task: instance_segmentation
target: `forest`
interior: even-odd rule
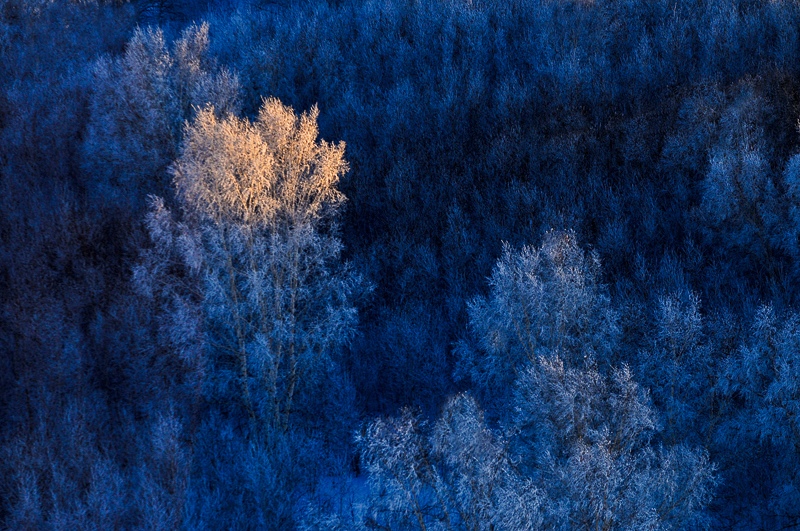
[[[800,1],[779,0],[0,0],[0,530],[161,530],[770,531],[800,529]]]

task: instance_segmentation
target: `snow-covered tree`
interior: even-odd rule
[[[217,68],[209,55],[209,25],[189,26],[171,47],[161,29],[137,29],[120,58],[104,57],[96,61],[92,70],[93,84],[89,107],[90,117],[83,146],[84,168],[97,184],[92,184],[100,195],[99,199],[138,206],[146,193],[164,193],[167,188],[167,168],[177,155],[185,120],[193,117],[193,106],[214,105],[218,113],[239,112],[239,89],[237,77],[225,69]]]
[[[572,365],[589,358],[609,362],[618,334],[617,315],[612,307],[606,286],[601,283],[599,258],[594,254],[583,251],[578,245],[574,233],[551,231],[546,234],[542,246],[538,248],[526,246],[516,253],[507,245],[489,280],[490,292],[488,297],[478,297],[469,304],[470,329],[476,348],[464,342],[460,349],[460,370],[491,398],[509,398],[509,391],[519,371],[529,362],[540,356],[560,356]]]
[[[769,305],[757,311],[750,335],[727,361],[720,383],[720,390],[730,401],[731,410],[726,421],[717,432],[718,444],[725,459],[729,461],[728,474],[732,488],[726,489],[734,496],[742,496],[745,491],[755,499],[762,499],[767,511],[759,504],[752,505],[763,510],[749,510],[752,524],[768,528],[792,527],[800,523],[800,422],[800,319],[796,314],[781,316]],[[738,455],[758,455],[758,459],[739,460]]]
[[[541,528],[543,497],[541,491],[516,473],[506,441],[486,426],[481,409],[469,394],[459,394],[448,401],[441,417],[431,429],[421,418],[406,408],[399,417],[372,421],[358,438],[370,484],[369,508],[362,524],[369,528],[400,529],[531,530]]]
[[[701,185],[702,197],[698,214],[699,226],[707,243],[713,246],[716,253],[733,252],[737,255],[737,271],[754,273],[758,283],[780,280],[783,259],[782,248],[786,247],[787,207],[782,200],[779,187],[775,184],[780,180],[771,166],[771,146],[763,125],[770,113],[770,103],[745,83],[741,92],[721,115],[718,139],[708,152],[708,169]]]
[[[546,493],[550,501],[545,519],[549,529],[699,529],[708,525],[702,510],[710,500],[715,483],[714,468],[705,452],[678,445],[669,448],[653,446],[650,439],[659,429],[655,412],[650,406],[648,394],[636,383],[627,367],[614,370],[608,379],[591,366],[580,368],[566,366],[559,357],[541,357],[523,371],[516,386],[515,425],[518,435],[514,447],[521,460],[520,465]]]
[[[663,437],[670,444],[687,442],[687,438],[699,444],[708,433],[708,429],[703,429],[704,422],[712,420],[706,416],[713,405],[713,389],[716,378],[714,372],[716,365],[712,357],[712,350],[706,337],[705,325],[697,295],[690,292],[675,292],[657,299],[656,322],[651,345],[640,353],[636,369],[639,382],[649,388],[656,409],[662,416]]]
[[[236,397],[249,417],[286,430],[298,407],[297,395],[309,395],[333,368],[337,349],[350,337],[356,317],[351,302],[358,278],[339,262],[341,245],[336,235],[336,216],[345,199],[335,186],[347,168],[343,145],[317,141],[316,109],[299,116],[275,99],[267,99],[255,122],[229,115],[220,118],[211,106],[199,111],[195,120],[186,126],[181,153],[171,170],[184,221],[178,225],[157,201],[149,218],[152,241],[169,240],[160,257],[149,257],[137,271],[137,280],[147,290],[164,283],[164,267],[172,260],[196,281],[208,362],[208,392],[213,398]],[[175,327],[188,331],[196,329],[195,325],[177,322]],[[193,313],[188,310],[182,314],[191,319]]]

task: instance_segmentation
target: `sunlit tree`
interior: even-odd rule
[[[249,417],[286,430],[298,404],[297,395],[312,389],[332,366],[337,349],[350,337],[356,316],[350,300],[357,280],[354,274],[338,265],[341,245],[336,235],[336,217],[345,198],[335,187],[347,168],[343,145],[317,141],[316,108],[299,116],[275,99],[267,99],[254,122],[229,115],[220,118],[211,106],[200,111],[193,123],[186,125],[181,153],[171,170],[184,221],[176,227],[168,213],[151,219],[151,235],[169,234],[186,272],[197,277],[209,368],[208,392],[217,398],[237,396]],[[153,278],[140,270],[139,277],[144,285]]]

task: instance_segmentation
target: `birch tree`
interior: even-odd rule
[[[275,99],[266,99],[255,122],[229,115],[220,118],[211,106],[198,111],[195,121],[186,125],[180,155],[170,170],[184,220],[175,229],[151,228],[151,233],[170,233],[181,258],[183,270],[199,284],[205,348],[208,359],[207,395],[220,404],[235,396],[249,418],[286,431],[304,389],[310,389],[334,364],[334,353],[350,337],[356,316],[351,300],[358,278],[339,262],[341,244],[336,234],[336,218],[345,199],[335,186],[347,169],[343,145],[318,141],[317,108],[299,115]],[[161,224],[175,224],[170,215],[158,215]]]

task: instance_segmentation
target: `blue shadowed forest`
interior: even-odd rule
[[[0,0],[0,530],[647,531],[692,530],[767,531],[800,529],[800,0]]]

